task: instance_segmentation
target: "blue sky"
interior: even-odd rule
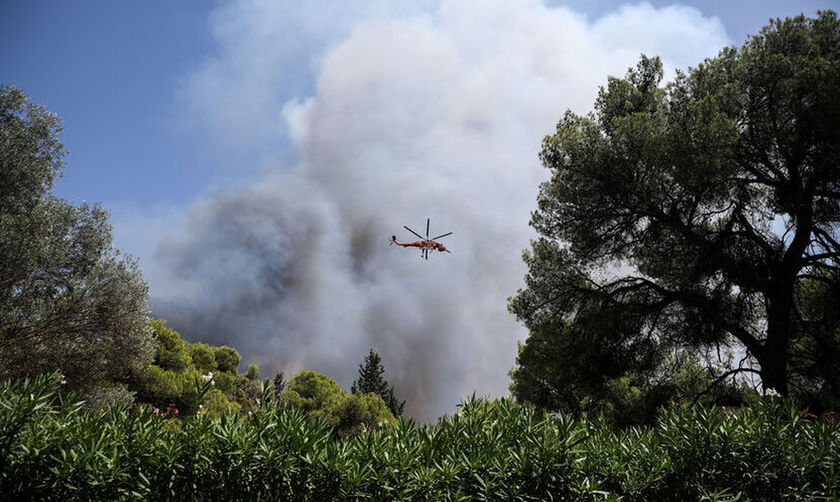
[[[470,393],[504,395],[523,328],[506,312],[506,299],[520,288],[525,271],[520,254],[534,234],[527,224],[540,182],[547,176],[537,160],[540,143],[566,109],[585,114],[608,75],[621,75],[644,54],[662,56],[667,76],[746,38],[772,18],[837,7],[837,1],[733,1],[624,3],[600,0],[570,0],[545,4],[539,0],[376,0],[356,2],[278,0],[111,2],[77,1],[3,2],[0,7],[0,83],[16,85],[63,118],[68,167],[55,192],[71,200],[101,201],[111,212],[117,247],[138,257],[149,286],[153,311],[189,339],[233,346],[266,374],[312,369],[328,373],[348,388],[368,347],[376,347],[411,415],[423,419],[441,415]],[[433,232],[454,232],[445,243],[452,253],[420,261],[414,253],[387,245],[405,224],[419,230],[430,217]]]
[[[101,201],[110,206],[132,203],[140,208],[194,199],[209,188],[237,180],[219,176],[220,162],[238,162],[240,174],[249,177],[259,156],[245,152],[219,159],[215,150],[203,143],[207,139],[190,131],[188,122],[181,119],[176,94],[180,81],[217,50],[210,28],[209,16],[221,3],[204,0],[180,0],[176,2],[108,2],[81,0],[70,2],[59,1],[3,2],[0,8],[0,82],[17,84],[34,100],[60,115],[66,124],[62,139],[69,151],[65,177],[57,183],[57,194],[75,200]],[[812,16],[818,9],[837,8],[839,3],[828,0],[814,1],[759,0],[753,1],[710,0],[682,2],[722,21],[731,40],[740,44],[749,33],[754,33],[770,18],[803,12]],[[571,0],[549,2],[553,5],[568,5],[596,19],[624,3],[613,0]],[[289,81],[295,93],[306,94],[312,84],[309,61],[296,61],[302,74]],[[675,4],[669,1],[655,0],[650,3],[658,7]]]
[[[103,201],[108,204],[128,199],[142,205],[164,200],[195,196],[203,175],[197,165],[203,162],[188,140],[177,128],[173,111],[173,84],[214,47],[207,27],[208,1],[160,2],[154,7],[142,2],[56,2],[4,2],[0,14],[0,81],[19,85],[35,102],[42,103],[63,118],[65,128],[62,139],[69,151],[66,175],[57,185],[57,194],[76,200]]]

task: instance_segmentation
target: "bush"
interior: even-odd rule
[[[748,408],[732,410],[722,408],[668,409],[652,427],[632,427],[617,431],[602,423],[549,415],[509,400],[467,400],[455,415],[443,417],[436,424],[417,427],[403,419],[381,428],[363,430],[350,440],[342,437],[289,402],[306,399],[293,390],[284,395],[289,401],[269,400],[248,414],[210,411],[225,406],[222,393],[203,380],[192,393],[207,411],[182,420],[149,407],[115,407],[104,413],[85,409],[77,395],[63,392],[59,374],[32,380],[0,383],[0,492],[5,500],[168,500],[185,498],[203,500],[621,500],[836,500],[840,495],[840,469],[836,461],[840,447],[840,429],[832,412],[819,417],[800,412],[786,402],[765,397]],[[354,416],[359,410],[380,409],[383,404],[360,397],[341,412]],[[333,390],[334,386],[314,373],[298,380]]]
[[[132,380],[129,390],[135,392],[138,400],[162,408],[172,404],[179,409],[182,416],[196,413],[198,404],[192,395],[196,381],[212,380],[215,391],[211,399],[209,415],[219,416],[253,408],[261,394],[260,382],[238,374],[237,369],[241,358],[237,351],[229,347],[213,347],[203,343],[190,344],[182,339],[177,332],[166,327],[164,320],[156,320],[149,323],[159,343],[153,364],[149,365]],[[252,364],[254,373],[258,374],[257,366]]]
[[[220,371],[237,374],[241,357],[235,349],[227,346],[222,346],[214,348],[214,356],[216,368]]]
[[[197,369],[203,372],[211,372],[217,370],[215,354],[213,348],[206,344],[202,343],[195,343],[190,346],[191,355],[193,363]]]
[[[348,396],[338,411],[339,421],[339,429],[343,435],[350,437],[368,429],[385,425],[392,425],[396,420],[381,396],[373,393],[366,394],[355,394]]]
[[[364,430],[394,423],[395,420],[387,405],[380,396],[372,393],[351,395],[339,386],[333,379],[321,373],[304,370],[289,382],[288,389],[280,398],[286,403],[304,410],[312,417],[334,428],[336,433],[345,437],[353,436]]]
[[[316,419],[322,420],[331,427],[336,427],[341,423],[340,410],[350,395],[328,376],[318,372],[303,370],[289,382],[288,389],[281,397],[291,404],[300,408]]]
[[[259,370],[257,364],[249,364],[248,368],[246,372],[245,377],[249,380],[255,381],[259,379]]]
[[[240,411],[242,407],[238,404],[227,398],[225,394],[218,389],[212,389],[207,395],[206,399],[202,405],[202,412],[213,418],[217,418],[226,415],[234,415]]]
[[[176,331],[170,329],[165,326],[165,321],[161,319],[157,319],[150,322],[151,327],[158,344],[153,362],[156,365],[167,370],[178,371],[182,371],[186,369],[191,365],[191,361],[189,344],[184,340],[180,336]]]

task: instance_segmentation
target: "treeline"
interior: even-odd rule
[[[251,413],[259,409],[262,402],[273,400],[304,410],[314,420],[321,421],[342,436],[351,436],[367,428],[393,424],[402,413],[404,402],[397,400],[394,390],[383,377],[384,369],[377,353],[372,348],[359,368],[359,379],[354,382],[350,394],[331,378],[321,373],[304,370],[287,382],[281,372],[272,379],[260,380],[258,365],[250,364],[244,374],[237,372],[242,358],[235,349],[225,346],[216,347],[201,343],[188,343],[174,330],[167,328],[163,320],[153,320],[151,324],[157,347],[153,361],[142,369],[129,381],[127,389],[136,397],[133,405],[148,404],[155,414],[172,417],[187,417],[198,413],[211,418]],[[203,392],[196,390],[203,386]]]
[[[148,288],[134,260],[114,249],[107,212],[98,205],[74,205],[53,195],[53,184],[64,168],[65,149],[58,139],[61,128],[58,117],[30,101],[20,89],[5,85],[0,88],[0,265],[0,380],[31,378],[58,371],[66,389],[83,396],[88,409],[143,403],[159,414],[182,417],[193,415],[201,409],[206,416],[218,417],[254,411],[265,394],[269,382],[260,381],[258,367],[252,364],[240,375],[241,356],[233,347],[215,347],[202,343],[188,343],[162,321],[149,319]],[[362,365],[351,395],[326,375],[305,371],[285,383],[281,374],[274,377],[276,397],[300,407],[345,434],[380,423],[392,423],[405,407],[385,379],[380,357],[372,348]],[[199,404],[194,389],[197,382],[207,382],[212,386]]]

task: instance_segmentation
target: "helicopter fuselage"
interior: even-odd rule
[[[392,242],[398,246],[409,247],[414,247],[424,249],[433,249],[437,250],[441,252],[446,251],[446,247],[441,243],[434,241],[430,240],[426,240],[411,242],[398,242],[395,237],[396,236],[392,237]]]
[[[413,247],[421,249],[421,257],[428,259],[429,250],[436,250],[440,252],[452,253],[443,244],[436,241],[436,239],[442,238],[453,234],[450,232],[430,238],[429,233],[430,219],[427,218],[426,233],[425,237],[406,226],[404,228],[422,240],[411,242],[401,242],[397,241],[396,236],[392,236],[391,243],[403,247]]]

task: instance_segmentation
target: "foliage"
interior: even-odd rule
[[[388,383],[384,378],[384,368],[381,362],[381,358],[376,351],[371,348],[368,354],[366,355],[363,363],[359,365],[359,376],[358,380],[354,381],[351,387],[351,394],[363,393],[374,393],[378,395],[383,399],[394,416],[401,416],[405,406],[405,400],[400,401],[396,396],[393,386]]]
[[[252,380],[258,380],[259,378],[259,370],[257,365],[252,363],[253,364],[249,364],[248,368],[245,375],[247,379]]]
[[[729,381],[712,387],[713,377],[718,368],[711,371],[686,352],[664,356],[659,371],[641,372],[642,364],[628,365],[620,346],[599,345],[599,339],[573,325],[559,321],[554,323],[542,323],[532,331],[526,343],[520,344],[515,368],[511,372],[511,392],[517,399],[534,404],[542,408],[582,416],[600,416],[619,426],[652,422],[660,408],[668,403],[687,405],[696,403],[736,405],[745,402],[748,389]]]
[[[200,342],[190,345],[190,352],[193,363],[198,370],[208,372],[216,370],[216,360],[214,351],[209,345]]]
[[[213,389],[205,406],[205,412],[215,417],[253,408],[259,396],[259,382],[237,372],[241,357],[234,349],[225,346],[214,347],[201,343],[190,344],[181,338],[179,333],[167,327],[163,319],[152,320],[150,325],[159,344],[153,363],[140,372],[131,382],[130,389],[136,392],[138,401],[162,408],[170,404],[179,409],[182,415],[191,415],[199,410],[194,391],[196,382],[212,382]],[[252,365],[257,373],[256,365]]]
[[[800,293],[811,280],[832,291],[840,288],[837,261],[840,250],[840,169],[835,168],[840,143],[840,20],[830,10],[811,20],[801,17],[774,21],[739,49],[729,48],[661,88],[662,66],[658,59],[643,57],[624,79],[612,78],[600,92],[593,113],[582,117],[568,111],[542,145],[541,158],[552,178],[541,186],[531,224],[542,235],[523,256],[529,269],[524,286],[509,303],[509,308],[531,331],[530,343],[544,345],[547,338],[557,339],[551,362],[544,355],[533,358],[541,368],[519,367],[519,375],[532,374],[534,386],[547,375],[546,364],[569,379],[547,379],[543,389],[529,389],[569,403],[581,402],[576,394],[605,395],[616,378],[630,377],[640,389],[653,388],[674,355],[687,354],[694,360],[706,362],[705,354],[719,351],[746,354],[745,360],[720,372],[707,365],[712,384],[737,374],[755,374],[764,386],[823,407],[837,402],[838,358],[839,351],[837,304],[815,310]]]
[[[150,325],[158,344],[153,361],[153,363],[163,369],[175,371],[183,371],[192,364],[189,344],[175,331],[166,327],[164,319],[156,319],[151,321]]]
[[[0,274],[0,378],[31,376],[47,371],[60,370],[70,387],[85,392],[95,392],[98,386],[112,387],[126,381],[152,357],[154,346],[148,324],[147,288],[134,259],[121,256],[112,246],[112,237],[107,212],[98,205],[83,204],[75,206],[52,195],[53,184],[63,169],[64,148],[57,137],[61,130],[59,118],[42,107],[32,104],[20,89],[2,86],[0,90]]]
[[[709,500],[819,500],[840,498],[840,472],[836,460],[840,451],[840,430],[832,413],[820,417],[801,413],[781,399],[763,398],[750,407],[734,410],[720,408],[668,409],[652,427],[634,427],[617,432],[602,423],[554,417],[508,400],[492,401],[469,399],[455,415],[441,418],[436,424],[417,427],[403,419],[392,426],[363,431],[350,440],[335,435],[322,423],[308,419],[304,411],[272,400],[248,414],[227,415],[214,419],[203,413],[181,420],[147,407],[115,407],[104,413],[85,411],[74,394],[62,392],[58,375],[0,385],[0,492],[8,500],[167,500],[184,498],[206,500],[591,500]],[[213,388],[206,384],[196,389],[206,399]]]
[[[278,372],[272,380],[271,385],[272,392],[275,397],[279,398],[287,388],[288,382],[285,380],[283,372]]]
[[[395,419],[385,403],[379,395],[372,393],[350,395],[331,378],[321,373],[304,370],[290,381],[285,392],[280,396],[283,402],[306,411],[309,416],[318,420],[335,429],[338,434],[345,436],[351,436],[363,430],[393,423]]]
[[[803,324],[794,339],[794,356],[791,361],[792,373],[792,385],[797,391],[797,396],[815,410],[840,409],[840,280],[822,280],[823,276],[832,275],[836,276],[837,272],[825,271],[801,282],[796,292],[798,304],[802,306]]]
[[[225,415],[234,415],[241,411],[242,406],[228,398],[228,396],[219,389],[213,389],[207,394],[207,398],[202,405],[202,411],[212,417],[219,417]]]
[[[222,346],[214,348],[214,357],[216,364],[216,369],[223,372],[233,373],[237,373],[239,364],[241,360],[241,357],[235,349],[227,346]]]

